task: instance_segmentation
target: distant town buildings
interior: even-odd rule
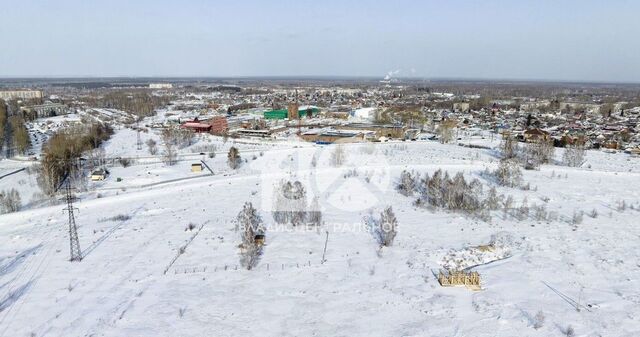
[[[170,83],[153,83],[149,84],[149,86],[150,89],[169,89],[173,88],[173,85]]]
[[[41,99],[43,96],[43,92],[40,90],[5,90],[0,92],[0,99],[6,100],[17,99]]]
[[[453,109],[454,111],[463,112],[468,112],[470,109],[470,103],[466,102],[459,102],[453,104]]]

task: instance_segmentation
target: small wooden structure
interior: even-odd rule
[[[264,245],[265,237],[265,235],[263,234],[256,234],[254,238],[254,242],[258,245],[260,246]]]
[[[458,271],[440,270],[438,277],[439,284],[444,287],[463,286],[471,290],[481,290],[480,283],[480,276],[478,272],[472,271],[467,272],[465,271]]]
[[[203,167],[202,163],[194,163],[192,164],[191,165],[191,172],[202,172],[203,168]]]

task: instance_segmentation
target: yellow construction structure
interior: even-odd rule
[[[197,172],[195,173],[202,172],[203,166],[201,163],[195,163],[191,165],[191,172]]]
[[[438,277],[438,280],[442,287],[446,287],[463,286],[469,289],[474,291],[481,290],[480,283],[480,276],[478,272],[472,271],[468,272],[462,271],[458,271],[440,270]]]

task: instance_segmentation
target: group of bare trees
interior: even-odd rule
[[[500,162],[498,167],[492,174],[495,178],[498,184],[502,186],[511,187],[520,187],[523,181],[522,174],[519,162],[514,158],[508,158],[510,159],[503,158]]]
[[[514,160],[521,164],[526,169],[537,169],[543,164],[552,163],[555,153],[555,148],[552,140],[542,139],[529,141],[522,146],[519,146],[516,138],[511,135],[505,134],[500,147],[501,161]],[[564,165],[572,167],[579,167],[584,164],[586,157],[586,148],[584,140],[578,140],[565,146],[562,161]]]
[[[96,107],[111,108],[122,110],[140,117],[150,116],[154,115],[156,109],[166,106],[172,98],[168,96],[154,95],[144,90],[136,91],[110,91],[102,95],[97,95],[84,98],[88,105]]]
[[[516,160],[526,169],[539,169],[540,165],[552,163],[555,152],[555,148],[552,140],[546,139],[538,139],[529,141],[522,146],[519,146],[517,139],[509,134],[504,134],[500,148],[501,160]]]
[[[96,123],[92,123],[94,124],[78,126],[61,131],[53,135],[43,147],[43,151],[39,173],[37,180],[42,192],[48,195],[52,195],[60,184],[65,176],[81,172],[80,158],[83,153],[97,148],[113,134],[112,128],[106,124]]]
[[[25,154],[31,145],[30,137],[25,125],[25,122],[22,116],[18,115],[9,116],[7,106],[4,100],[0,100],[0,148],[1,150],[5,142],[5,137],[10,136],[6,134],[7,128],[9,130],[13,145],[18,153],[21,154]]]
[[[552,163],[555,152],[555,148],[552,142],[554,141],[541,139],[542,140],[533,141],[526,143],[522,151],[521,155],[521,159],[526,170],[527,169],[538,169],[543,164]]]
[[[460,171],[452,177],[448,173],[438,169],[431,177],[427,174],[422,178],[418,173],[405,171],[401,173],[400,179],[396,186],[397,190],[404,195],[409,196],[416,194],[419,195],[414,203],[418,206],[427,206],[455,211],[462,211],[466,213],[484,217],[483,210],[483,185],[478,179],[474,179],[468,182]]]
[[[165,164],[170,166],[175,164],[177,162],[178,150],[179,149],[192,145],[194,141],[194,132],[190,130],[177,128],[170,128],[162,130],[161,137],[164,144],[164,148],[162,154],[163,160]],[[155,141],[147,141],[147,145],[151,154],[153,154],[152,151],[157,153]]]
[[[6,124],[8,120],[8,115],[7,108],[6,104],[4,100],[0,99],[0,149],[2,149],[4,142]]]
[[[403,171],[396,185],[398,192],[406,196],[418,195],[415,201],[416,206],[437,208],[462,212],[485,221],[490,221],[491,217],[490,212],[503,209],[505,217],[510,216],[520,221],[531,217],[539,221],[549,220],[551,215],[544,204],[529,206],[526,196],[520,205],[515,205],[514,197],[501,194],[492,186],[485,194],[482,182],[477,179],[467,181],[461,172],[456,173],[453,177],[439,169],[430,177],[427,173],[423,178],[416,172]],[[505,180],[512,182],[515,178],[509,173],[511,169],[504,169]],[[513,161],[507,160],[511,167],[520,168]]]
[[[272,215],[275,222],[282,224],[290,224],[294,226],[305,225],[320,225],[322,222],[322,213],[320,207],[318,198],[313,198],[311,204],[308,203],[306,190],[303,184],[299,181],[292,182],[287,180],[282,180],[274,186],[273,206]]]
[[[454,139],[454,133],[453,131],[456,125],[456,121],[453,119],[446,119],[441,122],[438,127],[438,134],[440,143],[444,144],[449,143]]]
[[[0,214],[8,213],[17,212],[22,206],[21,198],[19,193],[16,189],[12,188],[11,190],[5,191],[0,192]]]
[[[13,144],[15,148],[18,153],[22,154],[26,153],[31,145],[30,137],[28,132],[26,128],[24,119],[21,116],[16,115],[9,117],[9,123],[11,127],[11,131],[13,139]]]
[[[576,143],[565,146],[563,157],[563,163],[568,166],[573,167],[578,167],[583,165],[585,161],[586,153],[586,149],[583,143]]]

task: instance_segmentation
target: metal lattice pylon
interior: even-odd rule
[[[141,150],[142,148],[142,143],[140,135],[139,119],[141,118],[137,117],[136,118],[136,125],[137,139],[136,143],[137,147],[137,150]]]
[[[72,193],[71,189],[70,180],[71,179],[67,178],[66,187],[66,196],[67,208],[65,208],[68,214],[69,233],[70,247],[70,261],[82,261],[82,256],[80,248],[77,227],[75,220],[73,202],[75,197]]]

